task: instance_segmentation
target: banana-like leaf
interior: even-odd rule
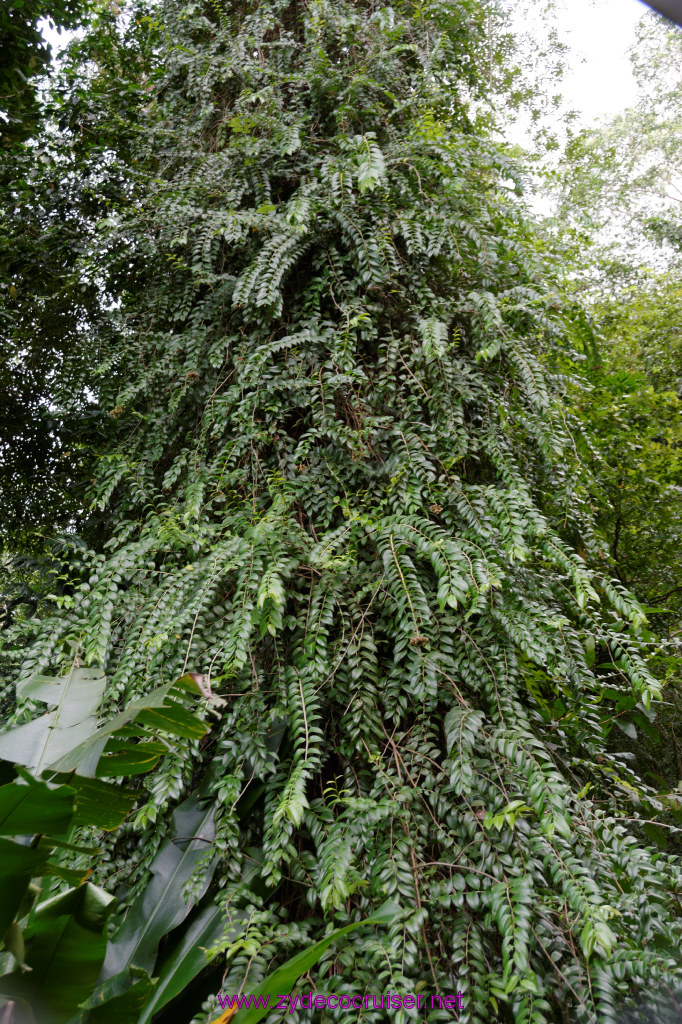
[[[139,742],[133,745],[129,741],[115,737],[109,741],[95,771],[98,777],[116,778],[120,776],[146,773],[155,767],[159,760],[168,750],[167,745],[157,740]]]
[[[199,739],[207,732],[207,726],[200,720],[187,712],[185,708],[177,702],[167,701],[163,707],[157,707],[153,709],[146,709],[140,712],[137,717],[138,721],[156,730],[162,730],[172,735],[176,735],[181,737]]]
[[[70,773],[60,773],[53,776],[54,782],[65,782],[75,791],[76,803],[72,824],[76,827],[87,825],[93,825],[110,832],[120,826],[140,795],[140,791],[125,789],[120,785],[93,778],[86,778]]]
[[[396,903],[387,902],[374,914],[365,920],[337,929],[324,938],[288,960],[279,968],[266,977],[260,985],[255,989],[254,996],[282,997],[289,994],[299,978],[316,964],[329,946],[339,938],[363,926],[375,924],[390,924],[400,912]],[[255,1024],[272,1011],[272,1007],[260,1007],[252,1006],[239,1011],[235,1019],[236,1024]]]
[[[77,1012],[79,1006],[91,992],[102,964],[106,947],[106,922],[113,897],[89,882],[44,902],[34,911],[24,932],[26,951],[25,958],[30,972],[16,971],[0,977],[0,994],[9,999],[19,1000],[29,1006],[36,1020],[48,1024],[66,1024]]]
[[[87,880],[92,871],[92,867],[85,866],[78,869],[68,868],[58,863],[49,861],[42,869],[36,871],[36,877],[43,876],[47,876],[58,877],[68,882],[69,885],[77,887]]]
[[[95,855],[101,852],[101,847],[85,846],[81,844],[74,843],[70,843],[52,836],[44,836],[40,835],[35,843],[38,848],[46,848],[53,852],[56,849],[63,849],[78,853],[89,855]]]
[[[199,892],[186,902],[185,889],[200,861],[205,858],[215,836],[214,821],[215,804],[208,798],[209,784],[208,778],[201,787],[177,808],[173,816],[173,837],[163,843],[151,866],[152,880],[140,899],[130,908],[123,924],[109,945],[100,980],[106,980],[122,972],[131,964],[152,973],[160,939],[180,924],[187,917],[195,903],[207,891],[217,860],[213,858],[208,862]]]
[[[250,915],[245,912],[237,911],[230,915],[229,927],[226,927],[226,914],[223,908],[212,903],[191,918],[178,943],[164,961],[159,974],[159,983],[150,1001],[144,1008],[138,1024],[149,1024],[153,1015],[174,998],[181,993],[209,962],[205,951],[224,937],[236,938],[245,928]],[[263,857],[262,850],[251,849],[240,882],[249,883],[259,874]]]
[[[68,1024],[138,1024],[143,1007],[147,1004],[158,980],[150,978],[147,972],[134,968],[115,976],[97,987],[90,997],[81,1006],[80,1011]]]
[[[0,936],[4,935],[16,917],[32,878],[45,870],[51,851],[21,845],[6,839],[0,839]]]
[[[17,684],[17,698],[39,700],[53,706],[53,710],[0,736],[0,758],[28,767],[39,773],[47,769],[59,772],[78,771],[80,776],[89,777],[104,773],[108,761],[105,755],[102,771],[98,771],[98,765],[114,734],[122,733],[136,720],[141,727],[135,731],[135,738],[148,727],[184,737],[201,738],[209,728],[198,717],[188,711],[177,698],[188,690],[199,693],[198,685],[188,676],[160,687],[136,701],[105,724],[98,727],[95,714],[101,703],[107,680],[99,668],[78,668],[61,678],[36,676]],[[127,774],[126,762],[121,766],[121,754],[128,753],[128,767],[132,761],[140,763],[139,743],[120,740],[113,749],[120,759],[111,765],[113,776]],[[165,748],[154,747],[158,753],[157,760]]]
[[[27,969],[28,966],[25,961],[25,946],[23,933],[17,921],[14,921],[5,933],[4,938],[4,948],[7,952],[11,953],[18,965],[23,969]]]
[[[17,683],[17,698],[38,700],[53,707],[48,713],[24,725],[16,726],[0,737],[0,758],[28,767],[40,773],[89,737],[97,728],[95,714],[102,700],[106,683],[104,673],[99,668],[74,668],[66,676],[58,678],[35,676]]]
[[[55,787],[33,779],[27,774],[21,779],[0,787],[0,834],[5,836],[32,835],[38,833],[53,833],[61,835],[66,833],[72,822],[76,792],[73,788],[65,785]]]
[[[180,735],[201,738],[208,730],[208,726],[185,708],[175,698],[193,686],[198,693],[197,685],[184,679],[167,683],[134,702],[110,720],[52,763],[50,767],[56,771],[64,772],[77,771],[82,776],[93,777],[97,772],[100,759],[113,735],[124,730],[133,722],[141,718],[143,711],[147,717],[147,724]],[[131,743],[128,750],[135,750],[136,744]]]
[[[200,972],[208,964],[205,949],[219,941],[224,933],[225,910],[213,904],[204,909],[190,924],[182,939],[164,963],[159,976],[159,983],[139,1019],[139,1024],[148,1024],[154,1014],[181,992]],[[246,927],[248,916],[245,912],[239,912],[233,915],[235,936]]]

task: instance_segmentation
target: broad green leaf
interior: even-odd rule
[[[17,963],[22,969],[27,967],[25,960],[25,946],[23,933],[16,919],[6,931],[4,935],[4,949],[11,953]]]
[[[50,851],[21,845],[6,839],[0,839],[0,935],[4,935],[17,914],[29,885],[31,878],[43,872],[49,860]]]
[[[390,924],[400,912],[398,905],[388,901],[374,914],[365,920],[337,929],[323,939],[313,944],[305,950],[291,958],[264,979],[254,992],[254,996],[283,996],[289,994],[300,976],[315,966],[324,952],[333,942],[363,926],[377,924]],[[266,1007],[252,1007],[239,1012],[238,1024],[256,1024],[271,1011]]]
[[[661,734],[657,726],[653,724],[649,721],[647,716],[650,712],[645,713],[638,713],[631,716],[635,725],[645,733],[647,737],[655,743],[661,743]]]
[[[185,889],[198,865],[210,851],[215,832],[213,820],[216,805],[207,799],[208,787],[208,782],[178,807],[173,816],[173,837],[164,842],[151,865],[151,881],[141,897],[130,907],[127,917],[109,945],[101,977],[103,981],[121,972],[131,964],[151,972],[155,964],[159,940],[187,917],[195,903],[195,897],[185,901]],[[200,899],[209,885],[216,863],[215,858],[207,863],[204,878],[196,899]]]
[[[648,822],[642,826],[644,832],[660,849],[667,850],[669,839],[669,833],[663,828],[653,822]]]
[[[68,675],[58,678],[35,676],[17,684],[17,698],[38,700],[52,706],[52,710],[43,716],[0,736],[0,758],[25,766],[40,773],[90,737],[97,729],[95,714],[100,705],[107,682],[102,671],[96,668],[74,668]]]
[[[106,922],[113,897],[90,883],[68,890],[43,903],[35,910],[24,933],[27,962],[30,972],[17,971],[0,978],[0,993],[10,998],[18,998],[29,1004],[37,1020],[46,1019],[52,1024],[66,1024],[78,1010],[79,1005],[90,993],[96,981],[106,950]]]
[[[93,825],[110,832],[123,822],[140,795],[139,791],[127,789],[119,785],[92,778],[86,778],[68,773],[60,773],[55,776],[55,781],[68,782],[71,789],[75,790],[76,798],[73,826]]]
[[[159,983],[150,1002],[144,1009],[139,1024],[147,1024],[155,1013],[182,991],[209,962],[206,951],[220,940],[228,937],[231,941],[244,930],[250,915],[241,911],[233,911],[227,921],[225,909],[212,903],[206,908],[198,910],[188,924],[177,944],[165,959],[159,973]],[[262,859],[262,850],[251,850],[252,857],[247,861],[240,880],[240,884],[249,883],[259,875]]]
[[[99,985],[86,1001],[81,1004],[81,1011],[69,1024],[138,1024],[141,1011],[146,1004],[157,983],[157,979],[152,979],[146,972],[133,967]]]
[[[190,923],[184,935],[170,955],[165,960],[160,971],[158,984],[149,1002],[145,1007],[139,1019],[139,1024],[148,1024],[154,1014],[181,992],[208,963],[205,950],[223,937],[225,926],[225,912],[223,908],[212,904],[199,913]],[[235,912],[231,916],[235,938],[246,926],[249,915],[244,912]]]
[[[595,641],[594,637],[588,637],[585,642],[586,665],[590,668],[594,666],[596,657],[595,650]]]
[[[98,762],[96,773],[97,777],[113,777],[136,774],[141,774],[152,770],[167,751],[166,745],[157,741],[145,741],[135,744],[117,739],[109,741],[102,756]]]
[[[188,712],[183,706],[176,702],[169,702],[162,707],[140,711],[136,720],[145,725],[182,737],[198,739],[204,736],[207,731],[207,725],[197,717]]]
[[[555,811],[552,818],[556,831],[566,839],[570,839],[572,835],[572,828],[571,819],[566,815]]]
[[[0,787],[0,835],[26,835],[40,833],[49,833],[64,834],[70,827],[73,815],[76,792],[73,788],[66,786],[51,786],[45,782],[18,780],[10,784]]]
[[[85,866],[79,869],[67,867],[61,864],[49,861],[42,869],[36,872],[36,876],[48,876],[57,877],[69,883],[70,886],[79,886],[86,881],[92,871],[92,866]]]
[[[595,946],[596,938],[593,925],[591,921],[586,921],[582,929],[580,936],[580,942],[585,958],[589,961]]]
[[[619,718],[615,718],[614,720],[619,729],[631,739],[637,741],[637,730],[635,726],[631,721]]]
[[[97,854],[101,852],[101,847],[90,846],[74,843],[70,843],[52,836],[43,836],[41,835],[35,845],[40,848],[57,849],[63,849],[82,854],[93,855]]]
[[[54,770],[66,772],[78,770],[79,775],[91,777],[96,774],[99,761],[111,737],[125,727],[136,721],[142,712],[163,709],[166,721],[177,728],[184,727],[187,731],[181,734],[201,738],[208,730],[208,726],[176,703],[172,704],[170,708],[166,706],[172,694],[190,688],[182,679],[165,684],[130,704],[126,709],[115,716],[76,746],[72,748],[51,766]],[[159,728],[165,728],[160,718],[149,722]]]

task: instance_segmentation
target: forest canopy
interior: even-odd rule
[[[235,1024],[279,1020],[274,997],[297,998],[296,1021],[340,1020],[349,1010],[304,1004],[304,993],[363,997],[359,1021],[451,1020],[455,995],[459,1022],[674,1022],[682,1004],[680,649],[680,465],[679,214],[660,184],[674,172],[680,40],[660,18],[646,16],[635,56],[649,61],[649,100],[599,130],[571,133],[557,163],[556,144],[526,153],[504,141],[505,124],[525,103],[542,116],[535,84],[545,65],[529,66],[498,0],[182,2],[130,2],[64,9],[62,24],[82,23],[48,80],[29,80],[0,154],[2,385],[0,494],[3,508],[0,777],[0,1015],[23,1024],[227,1023],[234,1013],[219,993],[271,997],[271,1004],[236,1009]],[[19,69],[26,46],[43,62],[32,7],[11,47]],[[555,216],[533,215],[527,198],[539,175],[556,205]],[[613,226],[643,248],[614,243]],[[410,999],[386,1009],[386,992]],[[541,60],[561,59],[552,41]]]

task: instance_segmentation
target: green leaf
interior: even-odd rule
[[[159,983],[149,1004],[145,1008],[138,1024],[148,1024],[152,1016],[185,988],[209,962],[206,951],[220,940],[236,938],[245,928],[250,915],[242,911],[231,911],[228,919],[223,907],[212,904],[197,911],[189,921],[178,943],[165,959],[159,973]],[[241,884],[249,884],[260,872],[262,860],[262,850],[251,850],[252,858],[248,860],[239,880]]]
[[[154,709],[141,711],[137,716],[137,721],[145,725],[179,736],[188,738],[199,739],[205,735],[208,730],[207,725],[175,701]]]
[[[596,943],[596,937],[593,925],[590,921],[587,921],[581,931],[580,940],[581,945],[585,958],[589,961]]]
[[[159,728],[166,728],[168,724],[176,730],[183,729],[181,735],[199,738],[208,731],[208,726],[192,715],[176,703],[166,708],[170,695],[189,688],[182,679],[165,684],[131,704],[77,746],[72,748],[51,766],[54,770],[65,772],[78,771],[80,775],[92,777],[96,774],[99,761],[111,737],[132,723],[137,721],[142,712],[163,709],[162,714],[156,719],[152,716],[148,723]]]
[[[197,895],[186,902],[185,890],[198,865],[210,850],[215,831],[213,820],[216,805],[206,798],[209,785],[205,784],[178,807],[173,816],[173,838],[164,841],[151,865],[152,880],[140,898],[130,907],[127,917],[109,945],[102,973],[102,980],[110,979],[131,964],[152,972],[160,939],[182,922],[207,889],[216,864],[215,857],[207,864],[201,887]]]
[[[168,748],[162,743],[155,741],[146,741],[135,744],[114,739],[108,743],[103,754],[98,763],[95,774],[99,777],[112,777],[146,773],[154,768],[161,757],[166,753]]]
[[[49,861],[41,870],[36,872],[36,876],[51,876],[60,878],[68,883],[72,886],[79,886],[86,881],[92,870],[92,867],[85,866],[79,869],[69,868],[57,863]]]
[[[647,715],[639,712],[632,715],[632,720],[636,727],[642,730],[649,739],[655,743],[661,743],[661,734],[658,728],[648,720]],[[646,712],[649,714],[652,712]]]
[[[356,167],[359,189],[361,194],[374,190],[385,175],[385,161],[383,153],[374,140],[372,132],[367,135],[355,136],[354,141],[358,149]]]
[[[138,1024],[142,1010],[147,1003],[158,981],[149,977],[148,973],[137,968],[131,968],[99,985],[86,1001],[81,1004],[81,1012],[70,1024]]]
[[[184,989],[208,963],[205,950],[222,938],[224,933],[225,923],[225,910],[212,903],[191,920],[187,929],[175,948],[165,960],[160,970],[158,985],[139,1018],[139,1024],[147,1024],[153,1015]],[[236,911],[230,916],[236,923],[233,930],[235,938],[246,926],[249,915],[244,912]]]
[[[595,641],[594,637],[588,637],[585,642],[586,663],[589,668],[593,667],[596,659],[595,648]]]
[[[290,959],[264,979],[254,992],[255,997],[261,996],[279,997],[289,994],[300,976],[312,968],[331,944],[341,937],[367,925],[380,924],[389,924],[394,921],[401,911],[398,905],[388,901],[377,912],[366,919],[338,929]],[[268,1007],[252,1007],[240,1012],[240,1024],[255,1024],[270,1012]]]
[[[52,836],[40,836],[37,843],[35,845],[39,848],[47,848],[53,851],[56,849],[65,849],[74,852],[90,855],[94,855],[101,852],[101,847],[84,846],[83,844],[70,843]]]
[[[0,839],[0,935],[4,935],[16,916],[32,878],[44,871],[49,859],[50,851],[21,845],[6,839]]]
[[[0,787],[0,835],[28,835],[53,832],[59,835],[67,832],[72,821],[76,791],[69,786],[52,786],[44,782],[19,780],[7,785]]]
[[[17,698],[38,700],[52,706],[53,710],[29,723],[14,728],[0,737],[0,757],[40,772],[53,764],[91,736],[97,729],[95,715],[104,694],[106,680],[102,670],[95,668],[75,668],[67,675],[59,678],[35,676],[17,684]]]
[[[571,819],[566,815],[559,813],[555,811],[552,818],[556,831],[566,839],[571,839],[573,830],[572,829]]]
[[[119,785],[92,778],[86,778],[68,773],[61,773],[54,776],[55,781],[68,782],[70,787],[75,791],[76,799],[73,825],[77,827],[89,825],[93,825],[106,831],[112,831],[121,825],[140,796],[140,791],[126,789]]]
[[[79,1005],[91,992],[101,967],[106,947],[105,923],[114,898],[89,882],[42,903],[34,912],[24,933],[26,960],[31,972],[14,972],[0,978],[0,993],[10,998],[22,999],[31,1007],[37,1020],[49,1015],[50,1024],[66,1024],[78,1010]]]
[[[631,721],[615,718],[614,720],[617,727],[630,738],[637,741],[637,730],[635,726]]]
[[[668,834],[666,830],[653,822],[648,822],[642,826],[644,832],[657,846],[663,850],[666,850],[668,846]]]
[[[19,966],[23,968],[27,967],[25,960],[25,946],[23,933],[16,920],[14,921],[7,930],[4,936],[4,948],[11,953]]]

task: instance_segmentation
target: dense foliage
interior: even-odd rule
[[[462,1021],[572,1022],[667,1019],[679,984],[681,862],[674,849],[649,845],[652,818],[672,828],[651,781],[641,781],[613,734],[653,720],[662,684],[647,662],[652,635],[589,496],[577,409],[579,316],[563,310],[549,250],[522,215],[518,171],[482,131],[491,64],[497,58],[496,5],[480,2],[379,5],[332,0],[189,4],[164,0],[153,13],[103,17],[73,50],[64,93],[55,93],[51,169],[61,169],[61,207],[45,199],[36,216],[72,223],[82,246],[76,270],[88,287],[86,306],[58,289],[74,332],[72,385],[57,371],[62,405],[98,424],[90,497],[98,522],[72,521],[50,570],[69,580],[36,621],[16,615],[10,623],[7,662],[23,657],[17,707],[6,694],[9,734],[0,738],[0,756],[19,761],[11,730],[43,731],[37,704],[72,688],[73,666],[89,666],[102,688],[97,714],[111,725],[78,743],[65,727],[63,756],[42,751],[27,769],[112,780],[150,768],[132,813],[106,835],[85,819],[78,839],[101,847],[91,879],[120,898],[90,999],[51,1005],[18,981],[1,990],[63,1022],[209,1020],[219,1012],[212,992],[252,992],[294,950],[313,947],[299,991],[463,993]],[[40,959],[41,903],[27,923],[27,958]],[[190,716],[174,682],[194,680],[195,716]],[[16,311],[12,329],[18,354],[30,315]],[[53,327],[42,318],[36,343],[50,349]],[[340,944],[332,930],[367,920]],[[368,1008],[361,1019],[380,1022],[387,1011]],[[603,431],[602,451],[620,440]],[[675,401],[662,396],[659,421]],[[94,914],[101,939],[106,914]],[[451,1019],[436,1007],[429,1021]]]

